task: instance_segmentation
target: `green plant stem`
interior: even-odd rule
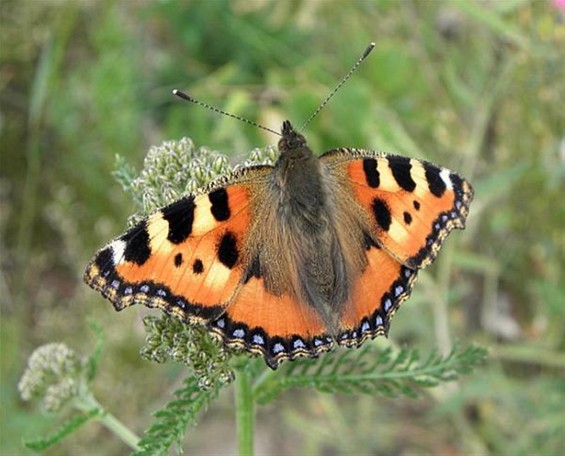
[[[88,412],[94,410],[99,410],[97,419],[107,428],[131,448],[136,452],[142,449],[137,445],[141,438],[138,436],[113,415],[109,412],[107,412],[95,398],[89,390],[79,395],[75,403],[76,408],[84,412]]]
[[[235,382],[235,399],[236,411],[237,433],[239,456],[253,456],[254,421],[254,411],[252,383],[249,372],[243,369],[237,371]]]
[[[104,412],[99,419],[101,423],[117,436],[131,448],[135,451],[142,450],[138,445],[140,438],[127,427],[113,415],[108,412]]]

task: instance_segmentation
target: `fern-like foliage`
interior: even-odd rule
[[[374,343],[368,343],[358,350],[342,349],[331,352],[316,360],[308,359],[289,363],[278,376],[271,376],[266,380],[257,384],[254,391],[256,401],[262,404],[269,402],[289,388],[298,387],[312,387],[322,392],[335,393],[381,395],[391,397],[402,396],[417,397],[422,388],[436,386],[441,383],[456,380],[460,375],[471,372],[474,367],[483,361],[487,353],[483,347],[471,346],[461,349],[457,346],[445,358],[435,351],[422,361],[418,349],[406,349],[394,350],[390,347],[380,350]]]
[[[101,416],[101,411],[97,409],[93,409],[88,412],[76,414],[62,424],[51,434],[47,436],[23,441],[24,445],[29,449],[40,452],[40,451],[44,451],[63,440],[67,436],[78,430],[81,426],[95,418]]]
[[[142,449],[134,453],[135,456],[150,456],[168,454],[168,449],[175,444],[180,451],[185,430],[188,425],[195,425],[198,413],[207,408],[211,401],[217,397],[221,385],[202,390],[196,377],[190,375],[184,381],[183,387],[174,392],[175,399],[171,401],[161,410],[154,414],[155,420],[138,444]]]

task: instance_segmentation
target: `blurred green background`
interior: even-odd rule
[[[0,160],[1,443],[1,454],[27,454],[20,440],[50,431],[59,417],[42,415],[34,405],[20,401],[16,386],[30,353],[41,344],[60,340],[84,355],[92,350],[95,339],[86,322],[92,318],[103,326],[107,342],[94,388],[98,400],[140,435],[151,421],[150,413],[165,404],[185,372],[176,364],[156,365],[139,358],[144,335],[140,318],[148,311],[137,307],[120,314],[81,281],[82,270],[97,248],[122,231],[134,206],[111,175],[117,153],[139,168],[149,146],[184,136],[241,160],[252,148],[276,143],[276,136],[173,98],[171,90],[178,87],[205,101],[278,130],[284,118],[301,124],[333,88],[371,40],[377,43],[372,55],[305,132],[312,149],[319,152],[338,146],[363,147],[423,158],[457,170],[474,184],[476,195],[466,230],[452,234],[437,262],[422,274],[412,296],[395,317],[390,336],[395,343],[421,347],[423,354],[436,347],[447,350],[456,339],[465,344],[475,341],[491,349],[487,364],[460,382],[429,392],[417,400],[322,395],[309,390],[293,391],[258,412],[256,454],[479,455],[556,455],[565,453],[564,223],[565,133],[565,3],[559,0],[377,1],[242,0],[186,1],[2,0],[0,32]],[[183,448],[190,454],[233,454],[236,450],[232,396],[229,388],[188,434]],[[91,422],[47,455],[124,454],[128,448],[97,424]]]

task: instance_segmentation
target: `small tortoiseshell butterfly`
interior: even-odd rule
[[[206,325],[228,345],[263,355],[267,364],[274,369],[284,360],[305,356],[313,358],[337,345],[357,347],[378,335],[387,333],[391,317],[411,292],[418,270],[427,266],[434,260],[444,240],[453,228],[464,228],[473,191],[469,183],[452,171],[424,161],[362,149],[342,148],[331,150],[318,157],[309,148],[304,137],[285,120],[278,146],[280,154],[275,166],[261,165],[242,168],[157,211],[100,250],[86,269],[84,280],[120,310],[136,303],[159,308],[188,322]]]

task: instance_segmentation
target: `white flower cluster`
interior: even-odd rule
[[[61,343],[51,343],[38,347],[29,358],[27,368],[19,382],[18,389],[23,400],[30,400],[34,398],[41,398],[41,405],[44,410],[50,412],[56,412],[71,400],[78,395],[81,383],[84,379],[84,363],[69,347]]]

